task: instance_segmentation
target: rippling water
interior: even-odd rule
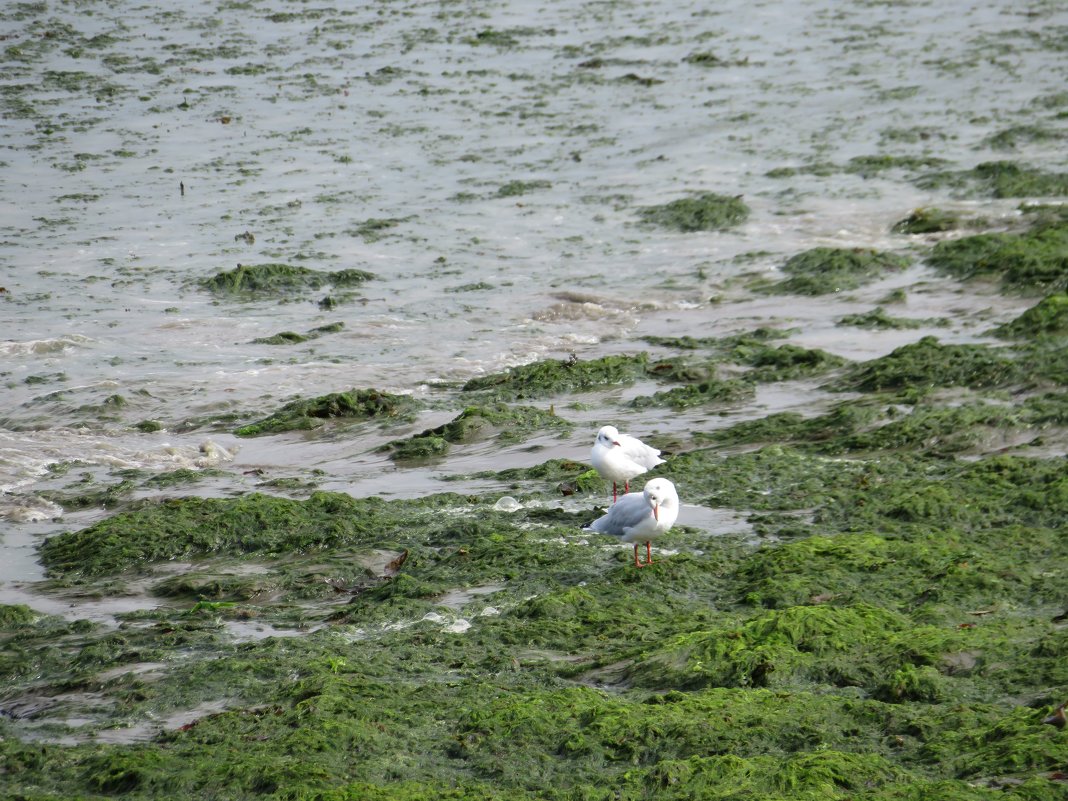
[[[293,475],[320,469],[319,486],[360,494],[432,492],[438,475],[486,468],[492,445],[462,449],[434,468],[398,469],[369,448],[400,433],[372,430],[341,439],[296,434],[239,442],[212,418],[269,411],[290,398],[365,386],[445,400],[411,430],[449,420],[450,383],[537,359],[647,350],[642,337],[654,334],[722,335],[769,322],[797,329],[791,341],[861,360],[879,355],[926,331],[862,333],[833,324],[844,313],[867,310],[893,286],[909,286],[908,316],[949,316],[940,338],[967,341],[1030,303],[939,282],[923,266],[845,297],[802,299],[752,296],[738,279],[748,273],[774,275],[786,257],[815,244],[908,250],[918,241],[888,233],[891,225],[919,205],[962,208],[993,220],[1010,217],[1018,201],[969,200],[919,189],[903,169],[864,173],[842,168],[855,156],[938,157],[959,170],[996,157],[1064,169],[1063,139],[1021,138],[1011,153],[994,151],[988,138],[1005,129],[1057,120],[1040,100],[1064,91],[1067,14],[1062,3],[774,2],[385,2],[310,6],[272,1],[138,5],[117,0],[106,4],[22,4],[5,7],[0,142],[0,379],[0,519],[6,519],[4,579],[34,578],[33,544],[44,534],[83,525],[102,510],[65,510],[37,494],[83,472],[98,478],[124,468],[225,467],[229,475],[196,487],[196,492],[235,492],[255,486],[251,469]],[[326,271],[358,267],[376,277],[325,311],[322,290],[279,299],[240,302],[213,298],[197,282],[239,264],[284,262]],[[754,212],[730,232],[682,234],[639,226],[637,210],[699,191],[743,196]],[[819,403],[814,387],[766,389],[739,416]],[[592,435],[579,425],[573,441],[546,441],[536,456],[515,448],[515,460],[587,455]],[[251,340],[340,322],[342,330],[296,346],[255,345]],[[670,427],[654,413],[630,413],[631,422],[645,432]],[[606,408],[599,395],[571,418],[593,425]],[[48,465],[71,464],[73,472],[58,480]],[[164,430],[144,433],[135,425],[160,420]],[[721,426],[696,414],[682,424]]]

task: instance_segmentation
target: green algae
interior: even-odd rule
[[[725,196],[712,193],[705,193],[695,197],[676,200],[662,205],[640,208],[639,213],[643,222],[687,233],[701,231],[715,231],[724,230],[744,222],[749,217],[750,209],[739,197]]]
[[[795,255],[786,261],[781,270],[789,276],[785,280],[760,288],[765,292],[783,294],[820,295],[855,289],[869,282],[903,270],[910,264],[910,259],[904,256],[875,250],[817,247]]]
[[[1065,132],[1041,126],[1030,124],[1022,124],[1009,127],[992,134],[984,140],[985,145],[998,150],[1014,150],[1022,143],[1047,142],[1065,139]]]
[[[938,233],[958,229],[962,224],[961,216],[957,213],[935,208],[921,208],[915,210],[908,216],[893,225],[891,230],[895,233],[910,234],[921,234]]]
[[[827,414],[806,418],[796,413],[778,413],[756,420],[738,424],[715,434],[712,440],[729,445],[778,442],[794,444],[806,450],[829,454],[888,452],[909,452],[938,457],[983,452],[1005,438],[1065,426],[1064,394],[1049,393],[1028,398],[1020,405],[980,400],[973,400],[948,407],[936,403],[918,402],[910,410],[864,402],[840,404]]]
[[[1058,221],[1035,226],[1025,233],[988,233],[937,243],[926,260],[935,269],[962,280],[978,278],[998,279],[1005,288],[1020,291],[1028,290],[1059,291],[1068,288],[1068,222]]]
[[[81,481],[62,490],[43,490],[41,496],[69,510],[92,508],[113,508],[121,504],[131,495],[135,488],[135,482],[127,478],[115,484],[99,487],[95,485],[95,479],[89,474],[84,474]]]
[[[371,218],[363,221],[353,228],[346,232],[352,235],[360,237],[368,242],[376,242],[384,237],[388,231],[412,219],[411,217],[403,218]]]
[[[122,513],[81,531],[50,537],[41,547],[41,561],[54,574],[79,573],[91,576],[122,571],[146,561],[159,561],[198,554],[225,553],[239,555],[249,553],[281,554],[355,541],[366,528],[359,520],[375,507],[375,503],[358,503],[347,497],[329,493],[314,493],[306,502],[252,493],[235,501],[216,499],[194,499],[144,500],[133,503]],[[339,509],[345,509],[350,519],[335,519]]]
[[[372,274],[361,270],[349,269],[332,272],[324,272],[283,263],[267,263],[256,265],[239,265],[234,269],[219,273],[200,282],[201,286],[216,295],[226,297],[259,296],[266,295],[283,296],[309,289],[319,289],[326,286],[343,287],[356,287],[373,278]]]
[[[760,614],[742,623],[679,636],[636,661],[626,673],[637,686],[694,689],[709,687],[797,687],[810,683],[864,687],[876,698],[879,689],[901,670],[935,660],[939,652],[962,648],[941,630],[932,627],[928,632],[915,626],[905,616],[860,603],[856,605],[816,606],[797,605]]]
[[[538,465],[522,468],[509,468],[498,471],[482,471],[466,476],[453,476],[445,480],[460,480],[468,478],[491,479],[508,482],[511,488],[517,490],[529,489],[532,485],[553,487],[562,496],[578,494],[601,494],[607,489],[607,483],[587,464],[570,460],[551,459]]]
[[[340,322],[315,327],[304,334],[299,334],[295,332],[285,331],[268,337],[253,339],[252,344],[284,345],[298,344],[313,340],[330,333],[336,333],[342,330],[345,325]]]
[[[732,354],[739,362],[751,366],[751,370],[745,374],[745,379],[761,382],[776,382],[820,375],[847,364],[847,360],[819,349],[809,349],[788,343],[774,347],[766,346],[748,347],[743,344],[736,345]]]
[[[736,404],[753,396],[754,392],[753,385],[746,381],[732,379],[728,380],[711,379],[688,383],[684,386],[659,391],[650,396],[640,396],[631,400],[630,404],[633,408],[668,407],[678,410],[696,406],[715,404]]]
[[[923,189],[953,189],[966,196],[986,196],[996,198],[1039,197],[1054,197],[1068,195],[1068,173],[1052,173],[1008,161],[983,162],[970,170],[934,172],[920,177],[915,182]]]
[[[836,325],[885,330],[891,330],[914,329],[932,325],[945,326],[949,324],[946,318],[927,319],[894,317],[890,315],[881,307],[877,307],[869,312],[857,314],[845,315],[837,320]]]
[[[552,186],[551,182],[544,180],[532,180],[528,181],[518,180],[513,180],[499,187],[495,194],[498,197],[511,197],[523,195],[533,192],[551,188]]]
[[[1047,296],[1013,320],[994,329],[996,336],[1011,339],[1033,339],[1039,337],[1068,337],[1068,295],[1060,293]]]
[[[543,431],[568,432],[572,426],[570,422],[556,415],[553,410],[544,410],[527,406],[511,406],[501,403],[491,405],[469,406],[449,422],[435,428],[424,431],[407,439],[389,442],[379,450],[391,451],[392,458],[399,460],[427,459],[447,453],[451,444],[469,443],[490,438],[507,443],[523,441],[536,432]]]
[[[795,532],[758,550],[676,526],[671,542],[700,544],[704,553],[665,557],[655,569],[634,571],[623,548],[609,554],[578,542],[581,518],[550,508],[498,514],[446,494],[418,502],[387,502],[325,494],[301,503],[255,496],[220,501],[188,499],[122,514],[67,539],[69,568],[82,572],[91,555],[105,553],[108,571],[141,564],[145,554],[116,552],[117,543],[139,543],[155,529],[158,541],[193,543],[195,531],[230,532],[231,537],[183,553],[252,553],[279,561],[267,575],[198,571],[155,584],[172,599],[237,602],[231,609],[203,607],[179,627],[174,611],[155,612],[176,647],[214,655],[209,659],[182,660],[163,680],[120,682],[107,690],[130,710],[184,708],[225,696],[233,707],[139,745],[63,747],[44,784],[62,795],[128,786],[130,797],[198,793],[219,786],[236,798],[283,792],[342,798],[404,779],[404,790],[435,798],[459,791],[520,797],[597,798],[606,780],[627,797],[679,797],[747,789],[765,798],[829,797],[963,787],[994,772],[1027,780],[1055,767],[1064,752],[1038,708],[1014,712],[1004,699],[1068,681],[1061,667],[1068,641],[1050,621],[1026,617],[1028,608],[1065,609],[1064,584],[1050,580],[1049,569],[1065,562],[1064,541],[1048,525],[1064,514],[1060,461],[1009,458],[972,464],[842,462],[774,449],[726,458],[712,449],[676,456],[666,464],[690,499],[698,476],[733,508],[818,508],[818,536]],[[352,596],[332,617],[331,628],[297,640],[270,639],[233,648],[219,641],[220,617],[260,609],[259,594],[298,593],[301,582]],[[446,589],[496,582],[514,586],[492,597],[500,609],[463,635],[445,633],[428,615]],[[131,630],[116,638],[86,630],[69,641],[70,650],[95,643],[85,667],[161,656],[159,633]],[[394,577],[361,577],[358,566],[341,572],[345,548],[381,548],[391,541],[408,554]],[[17,780],[37,774],[45,746],[5,737],[0,747]],[[580,464],[559,462],[517,479],[549,485],[584,472]],[[347,626],[369,632],[399,616],[416,621],[403,631],[347,638]],[[610,693],[578,685],[570,678],[616,683]],[[58,673],[69,650],[58,650],[45,669]],[[183,517],[197,521],[185,532],[164,527]],[[924,507],[902,500],[905,490],[928,498]],[[336,576],[333,586],[310,580],[312,573]],[[48,628],[25,642],[27,657]]]
[[[559,394],[579,392],[621,384],[627,384],[645,376],[648,360],[647,353],[629,356],[608,356],[592,360],[569,359],[565,360],[544,360],[512,368],[507,371],[469,380],[460,388],[464,392],[482,392],[501,400],[516,400],[548,397]]]
[[[38,618],[38,614],[28,607],[20,604],[16,605],[4,604],[0,606],[0,631],[17,630],[32,623]]]
[[[651,364],[647,371],[650,376],[684,385],[633,399],[631,405],[638,408],[653,406],[668,406],[678,408],[717,402],[732,403],[752,396],[755,383],[770,383],[826,374],[846,364],[847,360],[819,349],[809,349],[789,343],[774,346],[768,341],[787,336],[789,332],[770,329],[757,330],[720,338],[666,337],[647,337],[651,344],[683,350],[710,350],[717,360],[704,362],[664,359]],[[749,368],[741,377],[720,380],[716,376],[719,360]]]
[[[351,420],[362,421],[372,419],[407,420],[412,418],[419,404],[408,396],[401,396],[372,389],[354,389],[347,392],[332,393],[309,399],[298,399],[285,404],[277,411],[262,420],[239,427],[234,432],[235,436],[249,437],[288,431],[316,429],[325,425],[328,420]]]
[[[938,157],[926,156],[897,156],[896,155],[879,155],[859,156],[851,158],[844,167],[844,172],[858,174],[866,178],[893,169],[897,169],[916,172],[921,169],[928,169],[945,165],[946,161]]]
[[[896,349],[886,356],[854,366],[832,385],[834,389],[867,392],[892,390],[922,393],[936,388],[960,386],[978,388],[1007,386],[1020,378],[1020,372],[1015,362],[1007,356],[982,345],[957,345],[940,343],[935,337],[925,336],[918,341]]]
[[[648,336],[644,339],[651,344],[683,350],[709,349],[722,358],[729,358],[733,361],[743,361],[745,357],[755,349],[766,347],[769,341],[787,337],[791,332],[787,330],[762,327],[754,330],[719,338],[685,336],[675,337]]]

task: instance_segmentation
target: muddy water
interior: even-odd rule
[[[398,467],[373,451],[374,445],[450,419],[460,405],[453,388],[463,379],[538,359],[649,350],[643,336],[717,336],[768,324],[792,329],[791,341],[861,361],[932,332],[947,341],[971,341],[1030,304],[939,280],[923,266],[843,296],[786,299],[751,294],[747,279],[775,276],[787,256],[816,245],[913,251],[926,240],[892,235],[889,227],[917,206],[948,207],[1009,224],[1018,201],[985,201],[920,190],[903,168],[864,174],[844,169],[855,156],[936,157],[955,169],[1006,156],[985,143],[998,130],[1045,121],[1038,99],[1063,90],[1067,77],[1042,41],[1068,24],[1063,8],[1012,3],[660,2],[399,2],[309,8],[274,2],[133,4],[117,1],[85,11],[70,4],[23,4],[5,8],[0,141],[0,514],[0,600],[25,600],[24,586],[41,576],[33,551],[42,536],[91,523],[104,509],[68,510],[40,493],[81,479],[114,484],[120,470],[223,469],[223,473],[180,493],[227,494],[255,488],[261,477],[302,477],[351,494],[415,495],[443,489],[442,477],[563,456],[586,459],[593,429],[608,418],[642,433],[705,429],[787,408],[811,413],[830,401],[815,385],[772,386],[727,414],[620,411],[620,392],[582,396],[573,437],[523,443],[498,454],[494,443],[461,448],[433,467]],[[285,435],[239,442],[218,419],[267,412],[296,394],[311,396],[353,387],[413,394],[436,405],[407,430]],[[197,282],[240,264],[284,262],[326,271],[358,267],[376,274],[359,292],[322,309],[325,290],[244,302],[214,298]],[[730,232],[683,234],[639,226],[637,209],[702,191],[745,196],[753,215]],[[834,324],[844,314],[869,310],[897,288],[908,290],[898,316],[948,318],[946,327],[871,333]],[[1064,153],[1056,140],[1021,141],[1011,158],[1064,169]],[[254,339],[339,322],[344,329],[292,347],[255,344]],[[149,419],[164,427],[146,434],[134,426]]]

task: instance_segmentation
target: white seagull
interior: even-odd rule
[[[679,499],[673,483],[665,478],[654,478],[647,482],[642,492],[631,492],[620,497],[603,516],[586,526],[584,530],[617,536],[624,542],[634,543],[635,566],[639,568],[654,564],[651,555],[651,540],[669,530],[677,519],[679,508]],[[647,558],[643,563],[639,559],[639,545],[642,541],[646,544]]]
[[[659,457],[660,451],[647,445],[636,438],[621,434],[614,426],[606,425],[599,430],[591,454],[592,465],[603,478],[613,482],[613,503],[617,498],[617,483],[623,483],[625,492],[629,492],[629,481],[639,475],[665,461]]]

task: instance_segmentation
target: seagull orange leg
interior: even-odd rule
[[[638,549],[639,545],[636,543],[634,547],[635,565],[638,568],[649,566],[654,563],[651,557],[651,541],[646,541],[647,555],[647,561],[643,562],[639,561]]]

